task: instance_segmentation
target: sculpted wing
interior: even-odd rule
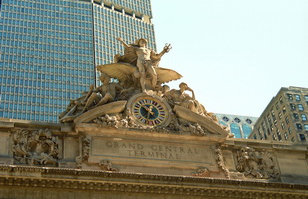
[[[160,68],[155,68],[157,75],[159,84],[160,83],[166,83],[173,80],[177,80],[183,77],[181,76],[183,75],[181,75],[175,71],[174,70],[158,67]]]
[[[115,63],[111,64],[101,65],[97,66],[97,70],[113,78],[115,78],[119,80],[120,81],[126,81],[132,78],[131,77],[131,76],[137,68],[131,65],[132,64],[122,63]]]
[[[113,78],[115,78],[119,80],[120,81],[124,81],[124,82],[131,79],[132,75],[137,69],[136,67],[130,64],[126,63],[120,63],[117,63],[102,65],[97,66],[97,70]],[[158,83],[166,83],[170,81],[175,80],[182,78],[182,75],[173,70],[159,67],[160,68],[155,68],[157,75],[158,79]]]

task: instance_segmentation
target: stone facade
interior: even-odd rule
[[[0,120],[0,140],[1,144],[0,153],[0,198],[131,198],[222,198],[308,198],[308,180],[307,149],[305,145],[296,145],[284,143],[227,138],[212,136],[180,135],[164,132],[156,132],[152,130],[108,127],[97,124],[82,123],[77,125],[69,124],[52,124],[15,120]]]
[[[308,88],[292,87],[287,88],[283,87],[279,91],[276,96],[272,99],[263,112],[255,124],[254,129],[249,138],[253,139],[264,140],[272,140],[277,141],[299,143],[307,144],[308,136],[307,137],[308,127]]]

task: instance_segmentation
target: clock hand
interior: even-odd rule
[[[148,111],[147,115],[147,119],[150,119],[150,112]]]
[[[147,112],[145,118],[148,119],[149,119],[150,115],[149,116],[150,113],[149,108],[146,106],[142,106],[143,110],[144,108],[146,112]]]
[[[153,110],[153,106],[150,106],[148,109],[148,113],[149,111],[151,115],[154,115],[154,112],[151,110]]]

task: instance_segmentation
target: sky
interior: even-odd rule
[[[173,88],[178,88],[179,83],[185,82],[194,90],[197,100],[202,103],[209,112],[259,117],[270,101],[278,92],[281,87],[295,86],[308,88],[308,0],[190,0],[152,0],[153,21],[158,52],[160,52],[166,43],[171,43],[172,47],[171,51],[163,56],[160,67],[173,69],[181,74],[183,78],[168,84]]]

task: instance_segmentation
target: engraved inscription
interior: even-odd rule
[[[209,146],[188,144],[181,143],[159,142],[146,141],[134,140],[114,140],[110,138],[97,138],[97,137],[93,139],[92,151],[92,155],[99,156],[129,157],[132,158],[153,159],[157,160],[178,161],[183,161],[198,162],[207,163],[212,162],[212,158],[211,151]]]

